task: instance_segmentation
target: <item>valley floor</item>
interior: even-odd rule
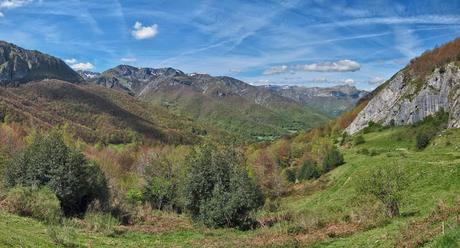
[[[417,151],[410,135],[410,127],[399,127],[363,134],[365,144],[343,148],[346,163],[315,181],[293,185],[290,194],[282,199],[280,207],[272,212],[259,212],[257,218],[268,225],[252,231],[240,231],[233,229],[210,229],[190,224],[186,216],[155,212],[153,220],[142,226],[116,227],[114,232],[109,233],[90,231],[71,224],[53,227],[31,219],[0,212],[0,247],[52,247],[56,246],[93,247],[250,247],[259,246],[284,247],[459,247],[460,243],[459,215],[460,211],[460,130],[446,130],[436,137],[424,151]],[[381,207],[374,200],[363,197],[357,191],[359,179],[378,165],[383,165],[395,163],[405,168],[410,182],[404,198],[400,217],[390,219],[381,215]]]

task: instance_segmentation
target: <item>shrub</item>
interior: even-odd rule
[[[296,182],[296,176],[297,172],[295,167],[289,167],[291,168],[287,168],[283,170],[283,173],[287,181],[292,183]]]
[[[430,142],[431,138],[427,133],[418,133],[416,137],[416,148],[420,150],[422,150],[428,146]]]
[[[381,124],[373,122],[374,121],[370,121],[368,124],[368,126],[363,129],[363,133],[379,132],[380,131],[384,129],[384,128]]]
[[[320,173],[317,167],[313,161],[307,160],[306,159],[298,171],[297,175],[297,179],[301,181],[306,180],[319,178],[320,174]]]
[[[82,153],[67,146],[64,142],[61,133],[57,131],[54,131],[45,136],[41,135],[37,135],[33,138],[32,143],[16,156],[6,168],[5,174],[6,184],[9,186],[21,185],[26,186],[46,186],[56,195],[60,202],[61,207],[65,215],[73,215],[85,212],[87,207],[93,200],[97,199],[102,202],[106,202],[108,197],[108,192],[106,180],[104,175],[98,166],[87,161]]]
[[[54,193],[53,193],[47,188],[35,189],[28,187],[16,187],[9,190],[3,203],[6,210],[17,215],[30,217],[50,223],[57,223],[60,219],[62,214],[59,201]]]
[[[334,147],[328,149],[322,163],[324,172],[327,172],[331,170],[344,163],[344,159],[342,154]]]
[[[380,201],[385,205],[387,211],[387,215],[390,217],[398,216],[400,214],[399,210],[401,202],[403,198],[403,190],[407,187],[408,183],[407,177],[405,172],[402,167],[398,166],[380,166],[370,173],[364,177],[360,182],[359,191],[365,194],[370,195],[376,198]]]
[[[364,137],[362,135],[358,135],[354,138],[353,143],[355,145],[359,145],[365,143]]]
[[[134,204],[138,204],[143,202],[144,200],[143,192],[141,190],[137,189],[130,189],[126,194],[126,198],[129,203]]]
[[[259,188],[249,176],[246,170],[242,165],[243,162],[242,155],[234,149],[217,149],[208,145],[206,145],[196,150],[187,158],[187,164],[189,169],[185,187],[186,207],[194,219],[200,221],[206,225],[212,227],[238,227],[244,229],[249,227],[253,224],[253,220],[249,217],[252,211],[262,206],[264,202],[263,196]]]
[[[144,176],[147,183],[143,190],[143,197],[145,201],[149,202],[152,208],[163,210],[173,210],[180,213],[184,207],[184,202],[181,194],[180,194],[183,188],[184,172],[182,161],[174,161],[174,159],[170,157],[173,153],[170,154],[155,154],[156,159],[149,162],[145,169]]]

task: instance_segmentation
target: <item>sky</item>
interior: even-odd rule
[[[201,1],[179,0],[97,0],[0,0],[0,40],[14,43],[25,48],[37,50],[62,58],[73,68],[100,72],[121,64],[127,64],[139,67],[173,67],[188,73],[202,73],[231,76],[255,85],[267,84],[312,86],[353,85],[361,89],[372,90],[402,68],[413,58],[426,51],[460,36],[460,0],[363,1],[327,0],[224,0],[205,0]]]

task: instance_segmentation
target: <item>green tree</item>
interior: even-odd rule
[[[342,154],[340,153],[336,147],[332,147],[328,149],[322,163],[324,172],[327,172],[331,170],[344,163],[344,159]]]
[[[159,152],[148,154],[147,163],[143,174],[146,181],[147,182],[143,190],[143,199],[151,204],[152,207],[156,209],[167,210],[173,210],[180,213],[184,207],[183,192],[185,173],[184,163],[185,155],[188,151],[180,147],[176,147],[172,149],[166,148]]]
[[[66,215],[71,215],[80,214],[86,211],[87,206],[94,200],[98,199],[102,203],[106,203],[108,196],[108,192],[106,179],[103,173],[98,166],[86,160],[85,156],[80,152],[65,145],[61,132],[57,131],[53,131],[47,135],[35,135],[30,145],[15,157],[6,168],[5,175],[5,179],[7,186],[46,186],[58,197],[63,211]]]
[[[297,175],[297,179],[301,181],[306,180],[318,178],[320,177],[320,172],[319,172],[317,167],[313,161],[309,160],[305,160],[304,162],[298,171]]]
[[[408,180],[404,169],[400,166],[391,165],[389,166],[381,166],[372,171],[362,178],[359,184],[359,191],[365,194],[371,195],[383,203],[387,210],[387,215],[390,217],[398,216],[400,213],[400,206],[404,195],[403,193],[408,184]]]
[[[264,202],[262,192],[243,166],[243,159],[241,154],[234,149],[216,149],[210,145],[206,145],[196,150],[187,158],[187,164],[189,169],[185,187],[186,207],[194,219],[198,220],[208,226],[215,227],[234,227],[247,228],[252,222],[250,215],[252,211],[262,206]]]

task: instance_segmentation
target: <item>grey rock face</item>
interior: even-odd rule
[[[446,65],[444,70],[437,69],[429,76],[420,88],[408,78],[405,78],[403,71],[399,72],[370,100],[368,104],[358,115],[346,130],[350,134],[356,133],[368,125],[370,121],[387,125],[393,123],[397,125],[412,124],[422,120],[426,117],[435,113],[442,109],[450,113],[449,122],[449,127],[460,127],[460,68],[453,62]]]
[[[79,74],[74,71],[60,59],[35,51],[27,50],[6,42],[0,40],[0,85],[16,85],[30,81],[46,79],[57,79],[74,83],[83,81]]]

